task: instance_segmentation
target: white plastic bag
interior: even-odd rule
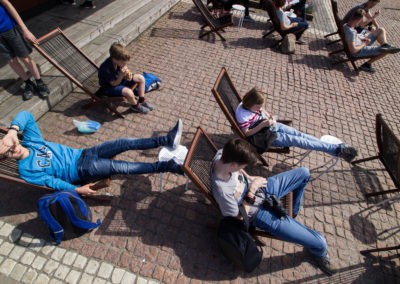
[[[93,133],[100,129],[101,125],[99,122],[89,120],[85,121],[83,121],[73,120],[74,125],[76,126],[79,132],[84,133]]]

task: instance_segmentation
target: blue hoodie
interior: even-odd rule
[[[44,140],[38,127],[31,113],[23,111],[16,115],[11,125],[17,125],[24,134],[22,144],[25,148],[29,149],[29,156],[23,159],[18,161],[19,171],[20,177],[29,183],[45,186],[58,190],[75,190],[76,186],[72,184],[79,181],[77,162],[82,153],[82,149],[75,149],[57,143],[49,142]]]

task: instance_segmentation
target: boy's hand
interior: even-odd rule
[[[253,193],[254,192],[259,188],[265,188],[267,185],[267,179],[263,177],[255,177],[255,178],[251,180],[250,189],[249,191]]]
[[[9,149],[18,145],[19,145],[19,142],[17,132],[13,130],[10,130],[0,141],[0,154],[2,154],[6,153]]]
[[[93,183],[89,183],[91,184],[87,184],[80,187],[75,188],[75,190],[78,194],[85,195],[91,195],[96,193],[97,192],[93,190],[90,188],[96,184]]]

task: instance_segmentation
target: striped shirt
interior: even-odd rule
[[[237,108],[235,113],[236,119],[238,123],[240,128],[245,131],[245,130],[253,128],[258,121],[267,119],[267,118],[264,112],[260,111],[254,112],[247,109],[243,107],[242,103],[240,103]]]

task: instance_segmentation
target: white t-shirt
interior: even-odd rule
[[[283,22],[284,26],[288,26],[292,23],[291,22],[288,16],[285,12],[280,9],[277,9],[277,13],[276,11],[277,17],[278,19],[281,24],[282,24]]]
[[[240,103],[237,108],[235,112],[236,121],[238,122],[240,128],[244,131],[245,131],[250,128],[253,128],[256,123],[261,120],[265,120],[267,118],[264,112],[259,111],[257,112],[253,112],[249,110],[244,108],[242,103]]]

